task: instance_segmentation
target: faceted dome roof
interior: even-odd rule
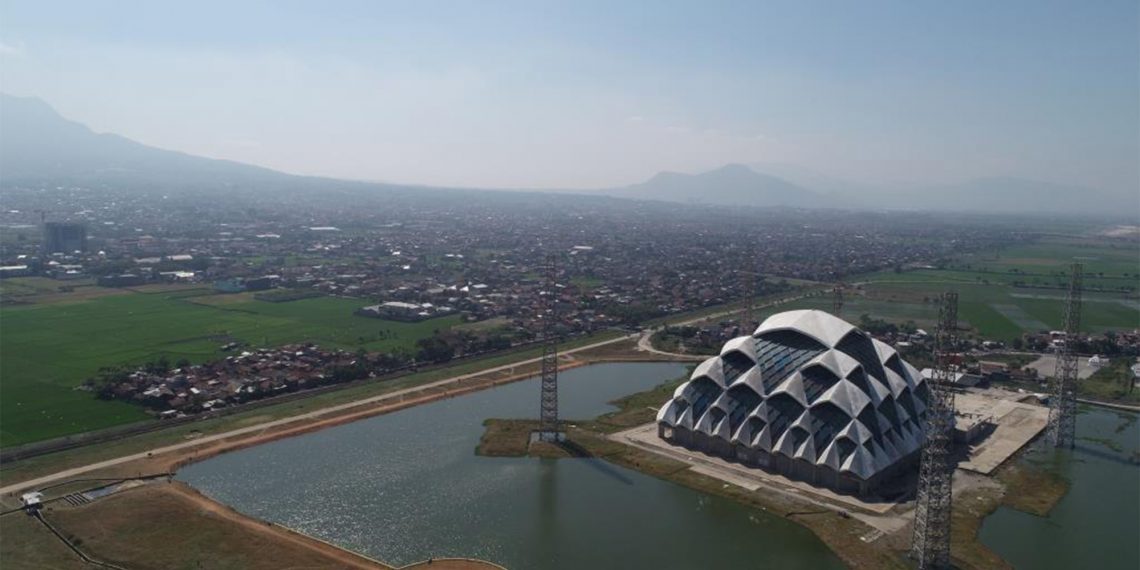
[[[658,422],[669,427],[685,429],[756,450],[800,460],[865,480],[921,448],[928,390],[920,373],[888,345],[875,339],[840,318],[819,310],[794,310],[772,315],[752,334],[727,341],[719,354],[697,365],[689,381],[679,386],[657,415]]]

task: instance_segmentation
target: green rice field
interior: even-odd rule
[[[895,322],[915,321],[919,326],[934,327],[937,315],[936,297],[946,291],[959,293],[959,321],[984,339],[1010,340],[1024,333],[1061,328],[1070,263],[1077,260],[1083,264],[1085,289],[1082,306],[1082,330],[1091,333],[1140,328],[1140,244],[1125,241],[1071,237],[1056,237],[993,252],[965,255],[942,268],[879,272],[853,278],[860,290],[847,292],[843,313],[845,318],[855,321],[863,314]],[[826,295],[802,300],[779,308],[808,308],[831,309],[831,297]]]
[[[846,295],[842,317],[854,322],[863,314],[897,323],[913,321],[920,327],[934,327],[937,319],[937,306],[932,300],[942,292],[952,290],[959,293],[959,321],[963,326],[971,328],[981,338],[995,340],[1010,340],[1024,333],[1062,328],[1063,298],[1043,299],[1013,295],[1010,287],[952,283],[929,282],[925,283],[871,283],[863,286],[864,296],[850,291]],[[1110,330],[1130,330],[1140,326],[1140,314],[1135,305],[1125,301],[1086,294],[1082,309],[1082,330],[1089,332],[1102,332]],[[829,294],[797,301],[758,313],[763,318],[774,312],[793,309],[812,308],[831,311],[832,300]]]
[[[325,297],[282,303],[261,302],[242,295],[206,295],[126,293],[73,303],[24,305],[0,308],[0,330],[4,331],[0,365],[0,446],[14,445],[122,424],[146,418],[141,409],[125,403],[100,401],[75,388],[104,365],[138,364],[166,355],[172,362],[184,357],[198,362],[220,357],[219,345],[236,340],[256,346],[270,346],[310,340],[328,348],[379,350],[411,349],[416,341],[460,322],[458,315],[416,323],[389,322],[351,314],[364,301]]]

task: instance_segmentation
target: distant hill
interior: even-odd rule
[[[84,125],[64,118],[42,100],[0,94],[0,184],[46,182],[54,184],[69,183],[110,183],[167,189],[182,187],[225,189],[237,186],[255,188],[290,183],[304,178],[237,162],[204,158],[148,146],[118,135],[96,133]]]
[[[688,174],[672,172],[661,172],[642,184],[604,190],[605,194],[618,197],[691,203],[757,207],[783,206],[808,208],[830,206],[827,199],[820,194],[777,177],[759,173],[744,165],[730,164],[718,169],[698,174]]]

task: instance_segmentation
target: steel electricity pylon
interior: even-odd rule
[[[748,259],[748,263],[740,272],[743,300],[742,311],[740,323],[740,334],[751,334],[754,326],[754,314],[756,290],[756,273],[753,261],[755,256],[749,255]]]
[[[842,311],[844,304],[844,285],[842,281],[839,281],[833,289],[832,308],[832,314],[842,319]]]
[[[541,366],[541,384],[540,417],[537,435],[538,441],[556,442],[562,438],[559,421],[558,402],[558,365],[557,312],[557,274],[556,255],[550,254],[545,257],[543,288],[538,301],[538,315],[541,320],[543,351]]]
[[[925,427],[925,440],[921,454],[911,555],[917,562],[920,570],[950,568],[950,537],[952,496],[951,483],[955,466],[951,454],[950,445],[954,421],[954,395],[951,386],[955,372],[954,352],[956,344],[958,295],[948,291],[941,298],[935,345],[935,364],[933,377],[927,382],[928,398]]]
[[[1065,338],[1062,345],[1058,347],[1055,370],[1050,397],[1050,409],[1047,432],[1050,441],[1054,446],[1073,448],[1075,441],[1076,393],[1078,381],[1078,359],[1073,347],[1078,335],[1080,323],[1082,296],[1083,266],[1079,263],[1072,263],[1070,279],[1065,308],[1064,319]]]

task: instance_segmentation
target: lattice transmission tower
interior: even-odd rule
[[[921,455],[911,555],[917,562],[920,570],[950,568],[950,536],[952,497],[951,483],[955,465],[952,459],[950,445],[954,423],[954,395],[951,386],[955,372],[954,349],[956,345],[958,295],[952,292],[943,293],[940,301],[939,320],[935,342],[935,365],[933,377],[927,383],[929,394],[925,427],[926,435]]]
[[[541,384],[540,417],[537,439],[541,441],[556,442],[562,438],[559,421],[558,404],[558,367],[557,308],[557,274],[556,255],[550,254],[545,257],[543,291],[539,296],[538,313],[542,321],[543,354],[541,364]]]
[[[756,279],[757,273],[755,269],[755,256],[750,249],[747,256],[748,262],[740,272],[743,300],[742,311],[740,323],[740,332],[742,335],[747,334],[751,334],[754,326],[754,316],[756,289]]]
[[[838,317],[842,318],[842,311],[844,304],[844,285],[842,281],[839,281],[833,289],[832,308],[832,314]]]
[[[1083,267],[1081,263],[1072,263],[1070,281],[1067,295],[1064,318],[1065,341],[1058,351],[1056,358],[1056,365],[1050,399],[1050,410],[1047,431],[1051,443],[1057,447],[1073,447],[1075,442],[1076,392],[1078,381],[1078,358],[1072,346],[1077,337],[1080,326],[1082,295]]]

